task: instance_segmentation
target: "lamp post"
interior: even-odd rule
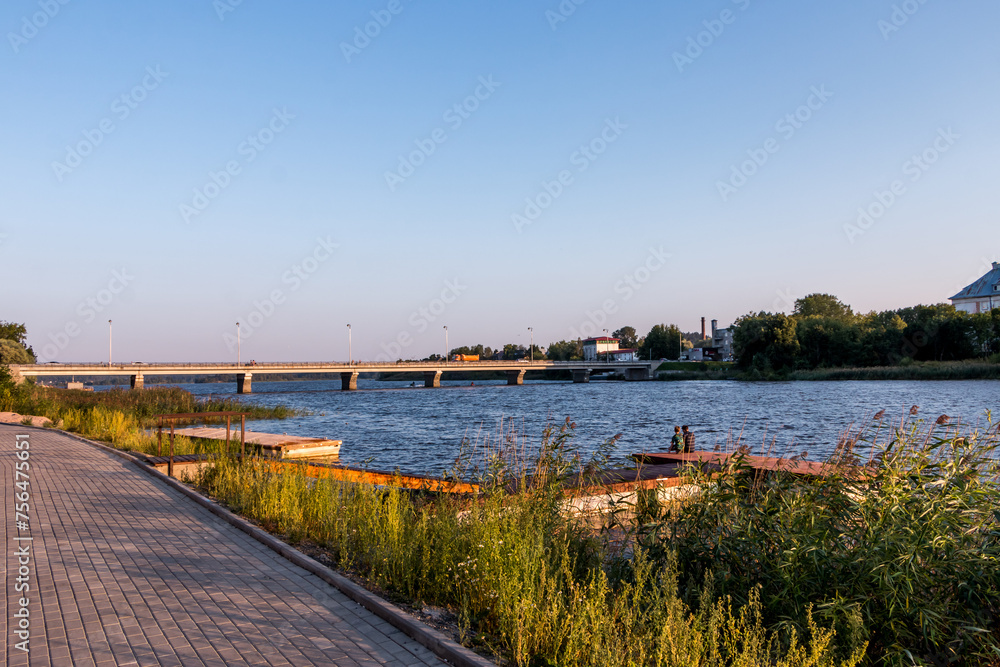
[[[609,359],[609,342],[606,339],[605,342],[606,363]],[[604,329],[601,331],[603,331],[605,335],[605,339],[609,338],[608,333],[608,329]]]
[[[240,324],[237,320],[236,325],[237,332],[238,350],[238,366],[242,365],[241,364],[241,349],[240,328]]]
[[[528,327],[529,332],[531,332],[530,336],[529,351],[530,358],[530,362],[533,363],[533,327]]]
[[[349,364],[351,365],[353,364],[352,343],[352,329],[351,324],[347,324],[347,326],[349,337]]]
[[[112,364],[112,320],[110,319],[108,320],[109,328],[109,368]]]
[[[681,359],[682,353],[682,338],[680,330],[678,326],[678,343],[679,347],[678,356],[678,361],[682,360]]]
[[[447,362],[449,356],[448,333],[448,326],[443,326],[445,337],[445,350],[444,361]]]

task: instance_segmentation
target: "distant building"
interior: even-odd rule
[[[630,349],[620,348],[609,353],[612,361],[636,361],[638,351],[635,349]]]
[[[597,338],[590,338],[583,341],[583,352],[584,360],[589,361],[597,361],[601,355],[614,352],[619,350],[620,339],[607,337],[599,337]]]
[[[704,361],[704,348],[690,348],[692,349],[685,350],[682,355],[682,360],[693,361]]]
[[[1000,263],[993,261],[991,270],[978,280],[966,287],[950,299],[955,308],[970,313],[977,313],[986,312],[1000,306]]]
[[[723,360],[728,360],[732,358],[733,354],[733,332],[732,327],[719,329],[717,325],[717,320],[712,320],[712,347],[716,350],[718,355]]]

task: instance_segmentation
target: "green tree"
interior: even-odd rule
[[[522,345],[510,343],[503,346],[503,360],[517,360],[527,356],[528,350]]]
[[[975,338],[975,346],[983,357],[1000,353],[1000,308],[995,308],[989,311],[970,316]]]
[[[0,339],[10,340],[18,343],[22,345],[26,345],[26,329],[25,325],[11,322],[0,321]]]
[[[906,341],[905,356],[909,356],[918,361],[962,360],[981,356],[981,352],[977,350],[974,327],[968,313],[956,310],[952,304],[938,304],[934,305],[923,305],[902,309],[897,312],[906,324],[904,335]]]
[[[613,331],[612,337],[619,339],[621,348],[632,349],[636,349],[638,346],[637,333],[635,329],[629,325]]]
[[[798,357],[798,365],[808,368],[827,367],[837,367],[857,365],[859,346],[858,336],[859,328],[853,324],[840,319],[822,316],[811,316],[796,319],[796,333],[800,346]]]
[[[27,352],[31,359],[30,363],[35,363],[35,355],[31,347],[27,345],[27,334],[26,325],[12,322],[0,321],[0,340],[7,340],[12,341],[23,347]],[[18,362],[9,362],[13,364]]]
[[[644,338],[639,349],[639,357],[645,359],[657,359],[662,358],[670,360],[678,360],[683,346],[682,339],[682,333],[676,325],[659,324],[654,326]]]
[[[907,325],[895,311],[873,312],[861,317],[858,322],[859,335],[858,353],[854,363],[859,366],[889,366],[897,364],[903,358],[906,346],[904,333]]]
[[[733,344],[737,365],[742,369],[754,368],[765,372],[771,370],[778,371],[794,367],[800,350],[795,319],[780,313],[776,314],[761,312],[740,317],[734,324]]]
[[[529,345],[528,357],[536,361],[541,360],[547,360],[547,354],[545,349],[536,344]]]
[[[566,341],[566,340],[550,343],[547,349],[547,356],[550,360],[559,361],[571,361],[583,359],[583,350],[582,341],[578,339],[574,341]]]
[[[34,355],[27,350],[22,344],[9,339],[0,339],[0,364],[4,365],[15,364],[32,364],[36,361]]]
[[[853,319],[854,315],[852,309],[847,305],[843,303],[834,295],[815,293],[796,300],[793,315],[797,317],[808,317],[815,316],[846,321]]]

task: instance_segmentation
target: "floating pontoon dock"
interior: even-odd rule
[[[280,458],[306,458],[336,456],[340,452],[342,441],[325,439],[252,432],[248,429],[245,433],[245,441],[262,449],[264,454]],[[227,432],[226,428],[208,427],[187,427],[174,430],[176,435],[193,438],[226,441]],[[239,431],[235,429],[231,435],[232,440],[239,440]]]

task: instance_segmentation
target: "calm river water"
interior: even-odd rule
[[[252,395],[241,397],[250,402],[268,405],[282,404],[311,413],[287,420],[251,422],[250,430],[343,440],[341,462],[353,466],[368,460],[370,468],[428,474],[450,470],[465,438],[482,441],[486,435],[495,436],[501,421],[515,425],[529,444],[537,444],[547,423],[560,424],[568,415],[576,424],[575,447],[588,453],[608,437],[622,433],[616,452],[622,457],[633,452],[666,450],[674,425],[690,424],[697,437],[697,449],[712,449],[743,433],[743,442],[756,450],[774,441],[774,452],[783,456],[808,452],[808,459],[822,459],[831,452],[841,432],[882,410],[897,420],[914,405],[919,406],[919,416],[931,422],[943,413],[973,425],[985,423],[986,411],[1000,408],[1000,381],[743,383],[723,381],[687,382],[592,382],[588,384],[531,381],[522,386],[508,386],[503,382],[443,382],[440,389],[411,388],[409,382],[359,381],[359,392],[341,392],[338,382],[265,382],[254,380]],[[180,384],[197,395],[234,395],[235,384]]]

